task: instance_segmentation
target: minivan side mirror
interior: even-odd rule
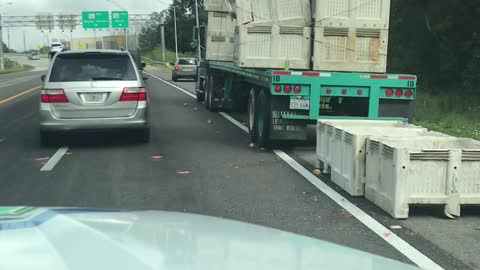
[[[146,63],[141,63],[142,68],[145,68],[146,67]]]
[[[45,82],[46,76],[47,75],[41,75],[41,77],[40,77],[42,82]]]

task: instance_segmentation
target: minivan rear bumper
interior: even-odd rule
[[[143,129],[149,127],[148,118],[148,107],[146,108],[138,108],[135,114],[129,117],[113,118],[92,118],[70,119],[61,119],[57,118],[51,113],[50,109],[40,109],[40,131],[64,131],[87,130],[105,130],[128,129]]]

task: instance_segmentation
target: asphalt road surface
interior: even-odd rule
[[[462,231],[455,227],[473,224],[480,227],[476,210],[458,220],[445,220],[433,214],[417,215],[412,223],[395,221],[365,201],[342,195],[384,226],[402,225],[401,229],[392,232],[411,245],[412,249],[396,249],[384,239],[392,235],[379,236],[370,227],[363,224],[349,211],[340,206],[272,151],[255,151],[248,148],[249,140],[245,132],[220,114],[209,112],[189,95],[169,83],[152,76],[146,81],[151,102],[152,139],[147,145],[139,143],[127,133],[75,134],[64,136],[57,146],[43,147],[39,144],[37,115],[41,72],[17,74],[15,81],[7,75],[0,76],[0,206],[18,205],[108,208],[136,210],[161,210],[185,212],[221,217],[267,226],[324,240],[412,264],[412,256],[403,255],[414,249],[422,253],[444,269],[475,269],[480,267],[478,256],[480,249],[480,228]],[[284,149],[292,157],[310,171],[311,147]],[[416,229],[415,224],[421,228],[423,223],[431,224],[430,234],[426,235]],[[443,235],[432,224],[442,227],[445,222],[452,230]],[[179,82],[187,92],[192,90],[192,82]],[[164,73],[155,69],[148,69],[149,73],[162,77]],[[458,251],[454,252],[444,242],[450,242]],[[53,164],[50,170],[42,171],[44,167]],[[469,239],[467,243],[457,242]],[[241,116],[234,116],[241,121]]]

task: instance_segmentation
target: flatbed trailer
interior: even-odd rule
[[[201,102],[205,101],[205,105],[210,111],[226,110],[231,111],[248,112],[248,127],[252,142],[260,147],[264,147],[275,141],[294,140],[307,140],[306,126],[310,124],[316,124],[317,119],[352,119],[395,120],[412,121],[417,79],[415,75],[342,72],[301,71],[285,70],[241,68],[231,62],[209,61],[202,61],[198,69],[196,88],[197,101]]]

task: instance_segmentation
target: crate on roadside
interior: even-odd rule
[[[445,205],[445,215],[450,216],[460,216],[460,205],[480,204],[480,142],[470,139],[464,139],[452,137],[419,137],[414,139],[371,138],[367,139],[367,144],[365,197],[395,218],[408,218],[409,210],[409,205],[417,204],[434,205]]]
[[[390,6],[390,0],[361,1],[353,0],[315,0],[315,6],[313,70],[341,71],[374,72],[386,72],[388,44],[388,37]]]
[[[331,156],[329,162],[331,173],[331,181],[353,196],[363,196],[365,183],[366,169],[366,139],[373,136],[380,136],[386,138],[410,138],[413,140],[422,136],[435,136],[444,137],[449,136],[444,134],[436,132],[430,132],[425,128],[406,124],[399,127],[373,127],[369,126],[343,127],[335,127],[330,148]]]
[[[324,173],[329,174],[332,160],[332,154],[331,150],[335,132],[335,128],[348,127],[363,127],[367,126],[371,128],[384,127],[416,128],[417,126],[412,125],[401,121],[388,121],[366,120],[318,120],[317,125],[317,133],[316,154],[318,161],[319,161]]]

